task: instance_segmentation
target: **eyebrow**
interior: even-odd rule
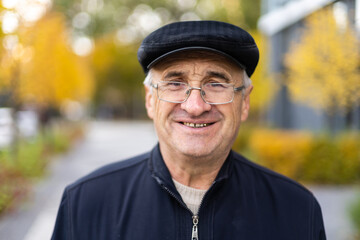
[[[206,77],[208,78],[215,77],[213,78],[218,78],[223,80],[227,83],[228,83],[232,82],[230,80],[224,73],[216,71],[207,71],[206,73]],[[169,71],[164,77],[164,79],[168,79],[174,77],[180,77],[184,76],[185,73],[181,71]]]
[[[167,73],[164,77],[164,79],[166,79],[174,77],[180,77],[184,75],[184,72],[178,71],[171,71]]]
[[[230,83],[231,82],[229,78],[223,73],[215,71],[208,71],[207,73],[207,77],[213,77],[218,78],[223,80],[227,83]]]

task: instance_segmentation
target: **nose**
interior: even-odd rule
[[[196,88],[197,89],[192,89],[188,98],[185,102],[181,104],[181,108],[191,115],[194,116],[199,116],[203,113],[211,110],[211,105],[204,102],[204,101],[201,96],[201,90]]]

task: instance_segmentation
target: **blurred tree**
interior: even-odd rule
[[[219,1],[223,6],[219,6],[218,11],[225,11],[225,16],[219,20],[227,21],[243,27],[242,28],[255,30],[257,26],[257,21],[260,16],[261,5],[261,1],[259,0],[248,1],[244,0],[225,0]]]
[[[4,46],[4,44],[0,44],[0,96],[1,96],[2,91],[8,90],[9,86],[10,86],[9,69],[11,69],[11,67],[13,63],[11,60],[11,59],[8,58],[9,56]],[[2,31],[0,31],[0,41],[2,41],[4,37],[4,32]],[[0,6],[0,12],[4,12],[4,8],[1,3]],[[0,23],[3,24],[3,16],[0,20]],[[1,104],[5,104],[0,100],[0,106],[1,108]]]
[[[19,102],[16,96],[16,90],[19,84],[19,73],[20,69],[19,48],[15,47],[11,49],[6,49],[5,45],[12,45],[18,41],[17,35],[12,35],[8,37],[5,42],[3,38],[0,38],[4,42],[0,48],[0,107],[4,106],[9,107],[16,107]]]
[[[257,27],[257,22],[260,16],[261,12],[261,0],[256,0],[250,1],[242,0],[241,3],[241,10],[244,17],[244,24],[245,24],[251,29],[256,29]]]
[[[328,7],[308,17],[305,23],[306,27],[299,42],[293,45],[285,60],[285,64],[288,69],[288,75],[287,84],[294,99],[304,103],[314,108],[321,108],[326,110],[330,117],[329,122],[331,128],[331,116],[336,110],[347,109],[360,101],[360,75],[359,66],[360,60],[359,43],[353,30],[349,24],[345,25],[339,25],[335,20],[332,8]]]
[[[251,117],[257,119],[263,119],[265,112],[264,112],[269,103],[271,98],[274,96],[278,89],[278,86],[274,83],[276,82],[271,80],[272,76],[268,73],[267,68],[268,60],[266,57],[267,48],[266,50],[266,38],[257,31],[251,31],[251,35],[252,35],[259,48],[260,56],[259,62],[255,72],[251,77],[252,82],[254,89],[251,95]]]
[[[18,58],[21,60],[20,67],[19,83],[17,91],[18,97],[22,102],[31,101],[40,104],[56,106],[60,106],[65,100],[74,100],[82,102],[86,102],[90,100],[92,89],[92,76],[90,71],[83,61],[69,49],[68,44],[67,33],[62,16],[56,13],[49,13],[30,28],[25,28],[19,33],[20,43],[16,46]]]
[[[109,35],[97,40],[95,50],[92,56],[92,67],[94,70],[97,81],[97,91],[95,94],[95,103],[97,106],[104,105],[112,110],[113,117],[131,117],[138,116],[137,110],[135,104],[140,102],[143,106],[142,81],[144,75],[140,66],[137,60],[137,46],[133,45],[123,45],[120,43],[114,41],[114,35]]]
[[[14,62],[13,59],[11,59],[9,55],[3,47],[0,47],[0,92],[10,87],[11,73],[13,72],[12,70],[14,66]]]

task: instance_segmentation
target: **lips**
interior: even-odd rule
[[[185,122],[181,122],[183,125],[194,128],[201,128],[209,126],[213,124],[214,123],[195,123]]]
[[[171,120],[182,126],[193,129],[205,129],[209,128],[217,123],[221,121],[222,117],[221,114],[213,109],[212,111],[203,113],[201,116],[189,116],[189,114],[184,111],[180,109],[177,111],[173,112],[171,116]]]

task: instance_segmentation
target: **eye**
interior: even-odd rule
[[[226,88],[228,87],[227,84],[223,83],[215,82],[211,82],[204,85],[206,88],[213,88],[215,89]]]
[[[182,91],[187,88],[187,84],[182,82],[172,81],[164,81],[160,83],[160,86],[161,90],[166,91]]]
[[[183,83],[176,81],[170,81],[166,82],[165,86],[174,87],[179,87],[183,85]]]

